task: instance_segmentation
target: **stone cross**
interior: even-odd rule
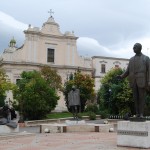
[[[50,16],[51,18],[53,13],[54,15],[54,13],[51,8],[50,11],[47,12],[51,15]]]

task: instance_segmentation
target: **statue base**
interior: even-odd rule
[[[145,122],[146,120],[146,118],[145,117],[139,118],[141,117],[130,117],[129,119],[132,123],[132,121],[135,122]]]
[[[65,121],[66,125],[81,125],[86,124],[85,120],[67,120]]]
[[[41,124],[40,127],[40,133],[58,133],[75,132],[113,132],[109,130],[111,129],[114,129],[114,125],[112,124],[101,124],[87,123],[83,120],[77,123],[78,122],[74,121],[67,120],[66,123],[62,124],[57,123],[51,124]]]
[[[19,126],[18,124],[17,128],[13,128],[6,125],[0,125],[0,134],[7,133],[19,132]]]
[[[118,122],[117,133],[117,145],[120,146],[134,147],[143,148],[150,148],[150,121],[141,121],[143,122],[135,121],[120,121]]]

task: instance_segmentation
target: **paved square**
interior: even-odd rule
[[[116,144],[117,142],[117,134],[116,132],[112,133],[91,132],[90,132],[78,132],[74,133],[52,133],[42,134],[36,133],[35,136],[31,136],[27,137],[23,136],[18,138],[14,138],[0,141],[0,150],[139,150],[140,148],[119,147],[118,148]]]

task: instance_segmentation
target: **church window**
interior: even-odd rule
[[[119,68],[119,65],[115,65],[115,68]]]
[[[16,84],[19,84],[17,83],[21,80],[20,79],[16,79]]]
[[[106,68],[105,64],[101,64],[101,73],[105,73],[106,72]]]
[[[47,62],[54,62],[54,49],[52,49],[48,48],[47,55]]]

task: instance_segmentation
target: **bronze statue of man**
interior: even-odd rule
[[[13,128],[17,128],[17,123],[12,121],[15,117],[16,119],[16,114],[14,109],[10,108],[9,107],[6,103],[3,107],[0,107],[0,125],[6,125]]]
[[[80,99],[80,90],[78,89],[74,86],[72,86],[72,90],[68,93],[68,106],[71,110],[72,114],[73,112],[74,119],[78,119],[77,114],[79,112],[81,104]]]
[[[119,77],[124,78],[128,76],[130,86],[132,89],[133,93],[133,97],[135,105],[135,107],[136,117],[141,118],[143,118],[144,109],[145,101],[144,99],[145,97],[147,87],[150,86],[150,62],[149,57],[141,53],[142,47],[143,46],[139,43],[136,43],[133,47],[134,53],[135,51],[135,56],[134,56],[131,58],[130,58],[128,66],[125,72]]]

